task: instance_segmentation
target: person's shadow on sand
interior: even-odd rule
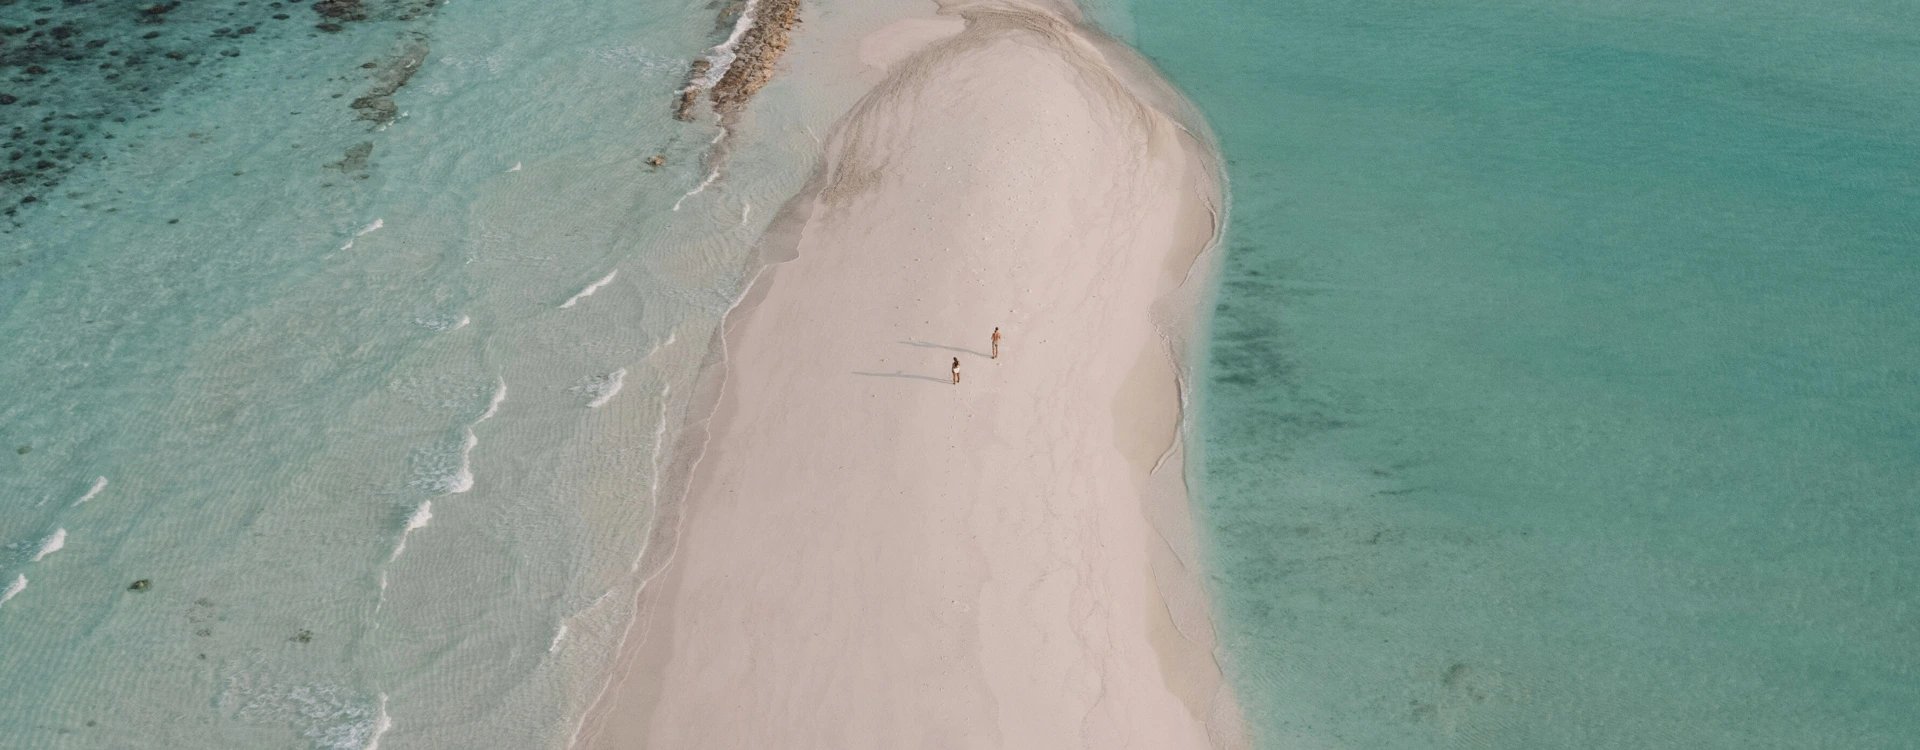
[[[851,374],[869,377],[881,377],[907,379],[919,379],[947,385],[951,384],[951,380],[930,376],[920,375],[903,372],[884,373],[878,372],[855,371]]]
[[[989,353],[964,348],[916,340],[903,340],[898,343],[921,348],[938,349],[982,357],[989,357]]]

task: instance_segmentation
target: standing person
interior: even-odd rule
[[[959,385],[961,379],[960,362],[956,356],[952,361],[951,372],[951,382],[955,385]]]
[[[991,359],[997,359],[998,355],[1000,342],[1002,337],[999,327],[995,327],[991,337]]]

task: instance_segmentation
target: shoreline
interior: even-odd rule
[[[1187,342],[1200,333],[1224,211],[1224,182],[1210,135],[1192,107],[1129,48],[1086,27],[1071,4],[1044,8],[1025,2],[943,2],[937,16],[899,21],[859,41],[861,58],[886,76],[833,128],[822,163],[808,187],[786,204],[763,237],[749,283],[712,340],[694,401],[706,405],[682,430],[659,496],[667,499],[636,570],[644,582],[606,686],[594,700],[569,746],[602,747],[780,741],[783,745],[870,746],[942,741],[1021,743],[1079,738],[1084,745],[1144,735],[1182,746],[1243,747],[1244,725],[1217,663],[1207,597],[1200,579],[1186,478]],[[1079,540],[1067,553],[1107,558],[1078,570],[1101,595],[1051,595],[1048,607],[888,628],[939,614],[926,609],[848,623],[833,598],[850,596],[870,608],[899,608],[926,583],[973,586],[980,603],[1006,607],[1004,592],[988,592],[1007,572],[990,570],[998,553],[1022,553],[1019,529],[998,528],[999,543],[958,551],[945,569],[909,579],[873,575],[929,549],[897,542],[933,523],[961,530],[964,520],[910,512],[886,522],[867,517],[874,508],[818,507],[771,526],[751,505],[785,494],[813,504],[849,490],[841,479],[821,477],[790,447],[768,450],[762,430],[772,391],[788,396],[796,381],[762,361],[795,362],[792,340],[811,331],[792,322],[809,317],[837,332],[872,322],[867,316],[844,317],[846,297],[894,279],[859,278],[859,265],[817,278],[806,267],[846,263],[824,253],[819,234],[874,234],[873,221],[845,217],[865,207],[883,222],[913,195],[872,206],[874,182],[931,177],[927,170],[892,172],[862,162],[906,158],[925,131],[887,122],[914,115],[911,101],[938,90],[991,98],[1020,96],[1028,122],[997,125],[999,135],[1029,135],[1058,116],[1040,93],[1004,91],[1005,64],[996,72],[988,53],[1031,52],[1036,44],[1055,47],[1019,74],[1042,70],[1091,100],[1074,124],[1110,128],[1102,148],[1136,137],[1151,162],[1154,176],[1171,179],[1184,208],[1158,218],[1159,254],[1126,262],[1126,336],[1139,350],[1121,355],[1081,351],[1047,365],[1095,365],[1096,395],[1069,398],[1063,412],[1105,412],[1113,427],[1068,437],[1097,467],[1095,482],[1125,473],[1130,490],[1080,493]],[[935,368],[833,374],[856,384],[840,392],[921,413],[954,397]],[[934,641],[964,631],[975,643],[912,643],[902,663],[868,665],[855,680],[863,689],[798,716],[775,714],[884,639]],[[857,443],[891,412],[818,395],[812,405],[788,401],[782,409],[809,413],[818,421],[794,436]],[[836,470],[875,475],[903,467],[951,471],[953,458],[884,441],[864,446],[865,466],[840,465]],[[978,656],[968,674],[924,695],[902,696],[899,680],[923,678],[936,663],[971,653]],[[1034,688],[1036,662],[1008,656],[1036,647],[1076,674],[1067,697]],[[1008,360],[969,356],[961,399],[997,365],[1021,356],[1045,323],[1010,331]],[[872,535],[793,545],[809,514],[843,514],[816,531],[846,534],[841,522],[864,523]],[[762,598],[723,584],[757,576],[829,585],[822,597],[776,588]],[[907,337],[911,359],[983,354],[958,339]],[[1083,259],[1067,270],[1100,294],[1116,261]],[[908,493],[939,490],[926,476],[887,477],[868,488]],[[1028,491],[1090,478],[1041,470],[1023,476]],[[1132,616],[1109,608],[1097,629],[1083,621],[1109,597],[1133,602]],[[992,156],[976,133],[947,134],[946,146]],[[738,655],[774,647],[782,666],[740,665]],[[817,650],[817,640],[837,627],[852,648]],[[954,208],[944,217],[975,229],[1018,230],[1012,224],[958,219]],[[771,602],[796,609],[797,618],[748,615]],[[1132,528],[1134,550],[1113,552],[1120,536],[1103,526]],[[992,189],[937,193],[963,201],[991,200]],[[851,571],[833,556],[857,553],[875,564]],[[1011,642],[992,624],[1035,631]],[[1100,226],[1052,226],[1060,238]],[[1045,568],[1017,571],[1047,587]],[[930,544],[951,546],[956,535],[936,532]],[[975,694],[954,711],[952,689]],[[870,348],[898,349],[890,338],[871,338]],[[1019,703],[1064,698],[1053,710]],[[1108,329],[1113,315],[1078,320]],[[1115,213],[1104,218],[1138,225],[1144,220]],[[932,712],[901,714],[901,702]],[[963,420],[977,419],[978,395]],[[1032,714],[1009,723],[1009,710]],[[1081,712],[1078,729],[1063,718]]]

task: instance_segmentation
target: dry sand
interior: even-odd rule
[[[612,682],[590,713],[577,744],[605,748],[1167,748],[1241,745],[1238,716],[1214,662],[1212,631],[1195,577],[1181,480],[1177,346],[1155,321],[1156,300],[1175,333],[1205,274],[1188,272],[1215,235],[1220,189],[1209,146],[1168,115],[1184,106],[1130,53],[1075,26],[1072,10],[1011,1],[947,3],[942,16],[899,22],[860,43],[858,55],[887,74],[831,135],[815,186],[788,206],[763,246],[768,266],[726,324],[723,378],[706,448],[690,470],[672,561],[647,587]],[[995,325],[1006,335],[998,361],[986,356]],[[963,383],[948,384],[950,358],[961,359]]]

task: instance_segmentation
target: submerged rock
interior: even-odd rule
[[[359,118],[384,124],[395,120],[398,112],[397,107],[390,96],[381,95],[376,97],[371,95],[357,98],[348,106],[359,112]]]
[[[398,110],[392,95],[405,86],[424,61],[430,48],[423,34],[414,33],[403,36],[393,54],[374,68],[373,84],[364,95],[355,99],[349,106],[358,112],[358,118],[384,125],[397,120]]]
[[[320,0],[311,6],[314,11],[324,18],[345,21],[365,20],[367,16],[361,0]]]
[[[326,165],[349,174],[361,173],[365,171],[374,146],[373,142],[361,142],[350,147],[344,152],[344,158],[340,161]]]

